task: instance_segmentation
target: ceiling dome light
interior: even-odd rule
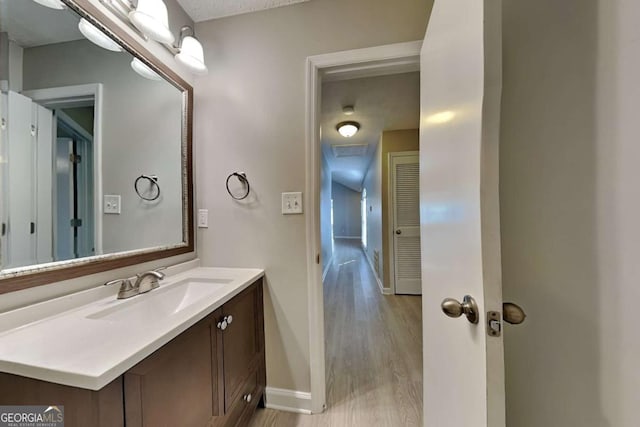
[[[59,0],[35,0],[33,1],[41,5],[54,9],[61,10],[65,8],[64,4]]]
[[[354,136],[358,131],[360,127],[359,123],[352,121],[340,122],[336,127],[337,131],[345,138],[350,138]]]
[[[203,48],[200,42],[192,36],[187,36],[183,38],[179,52],[175,57],[178,62],[187,67],[196,74],[206,74],[208,70],[204,60]]]
[[[157,81],[161,81],[162,79],[156,72],[144,63],[137,58],[134,57],[131,63],[131,67],[136,73],[145,78],[151,80]]]
[[[136,28],[152,39],[162,43],[169,44],[173,43],[175,39],[169,28],[168,21],[168,12],[165,3],[161,0],[138,0],[137,8],[129,13],[129,18]]]
[[[121,46],[100,30],[84,18],[82,18],[78,24],[78,28],[81,33],[90,41],[100,47],[114,52],[122,52],[123,50]]]

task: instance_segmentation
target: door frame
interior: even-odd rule
[[[103,110],[103,86],[100,82],[93,84],[88,84],[49,88],[24,91],[23,94],[44,107],[51,108],[57,108],[74,102],[93,101],[94,106],[93,147],[93,167],[94,179],[93,183],[94,191],[94,255],[103,255],[102,238],[103,234],[102,217],[102,132]]]
[[[395,243],[394,230],[395,210],[394,208],[395,204],[393,172],[391,168],[392,164],[392,159],[397,157],[418,156],[418,162],[419,160],[419,151],[398,151],[396,152],[389,152],[387,156],[388,168],[387,198],[388,202],[387,210],[388,218],[388,230],[387,230],[389,242],[388,249],[389,278],[392,283],[391,289],[393,294],[397,294],[396,290],[395,267]]]
[[[320,118],[321,82],[396,74],[415,71],[419,71],[422,40],[337,52],[307,57],[306,63],[305,130],[306,166],[305,189],[308,196],[305,198],[306,222],[308,300],[309,340],[310,362],[310,407],[300,409],[313,413],[322,413],[326,407],[325,353],[324,334],[324,314],[321,253],[320,224],[320,187],[321,183]]]

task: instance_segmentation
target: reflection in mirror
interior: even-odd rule
[[[0,217],[1,221],[0,256],[2,273],[41,264],[150,248],[184,246],[183,159],[183,91],[166,81],[141,60],[137,59],[88,21],[58,0],[0,0],[0,114]],[[145,179],[140,181],[137,194],[133,183],[142,175],[155,176],[155,182]]]

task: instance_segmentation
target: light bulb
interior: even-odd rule
[[[61,10],[65,8],[65,5],[59,0],[34,0],[34,2],[47,7],[58,10]]]
[[[168,21],[168,12],[165,3],[161,0],[138,0],[137,8],[129,13],[129,18],[134,25],[141,31],[152,39],[162,43],[169,44],[173,43],[175,39],[169,28]]]
[[[137,58],[134,57],[131,63],[131,66],[134,71],[141,76],[147,79],[157,81],[161,81],[162,79],[157,73],[144,63]]]
[[[208,70],[204,60],[203,47],[197,39],[191,36],[186,36],[182,41],[179,53],[175,55],[176,60],[197,74],[206,74]]]
[[[119,45],[112,39],[88,21],[84,17],[78,22],[78,28],[83,35],[90,41],[98,46],[111,51],[118,52],[122,52],[123,50],[121,46]]]

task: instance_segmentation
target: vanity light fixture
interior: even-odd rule
[[[168,21],[168,13],[167,8],[163,0],[138,0],[136,8],[131,10],[128,15],[129,19],[133,25],[150,38],[159,42],[169,44],[173,43],[175,39],[169,28]]]
[[[113,40],[99,29],[91,23],[84,18],[82,18],[78,24],[78,28],[81,33],[90,41],[95,44],[105,49],[115,52],[121,52],[123,51],[122,47]]]
[[[59,0],[34,0],[34,2],[35,2],[46,7],[53,8],[51,9],[61,10],[65,8],[64,4]]]
[[[134,57],[131,63],[131,67],[136,73],[145,78],[151,80],[157,81],[161,81],[162,79],[157,73],[143,62],[136,57]]]
[[[195,38],[194,30],[188,26],[182,26],[180,33],[180,42],[177,48],[178,52],[175,56],[176,61],[180,63],[196,74],[204,75],[209,71],[204,61],[204,56],[202,44]]]
[[[193,28],[189,26],[183,26],[180,31],[179,42],[177,46],[173,44],[175,39],[168,27],[168,14],[166,6],[163,0],[137,0],[137,7],[131,2],[134,0],[100,0],[100,2],[108,8],[125,23],[145,39],[150,38],[157,41],[167,49],[174,57],[176,61],[183,65],[195,74],[206,74],[208,70],[204,60],[203,46],[195,37]]]
[[[360,127],[360,123],[353,121],[347,121],[339,123],[336,127],[337,131],[345,138],[350,138],[354,136],[358,131]]]

